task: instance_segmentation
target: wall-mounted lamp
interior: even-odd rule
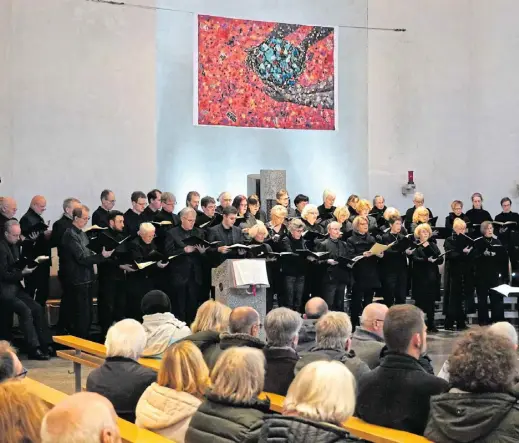
[[[402,186],[402,190],[401,190],[403,195],[406,196],[411,193],[412,193],[416,190],[416,186],[414,182],[414,171],[408,171],[408,182],[406,185]]]

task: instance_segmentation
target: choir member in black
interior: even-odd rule
[[[378,272],[378,259],[383,257],[383,253],[379,256],[374,255],[369,251],[375,243],[375,238],[368,233],[368,221],[366,217],[358,216],[353,220],[353,235],[346,241],[347,249],[347,258],[352,259],[356,257],[363,256],[353,267],[353,284],[350,311],[353,325],[358,326],[363,308],[372,302],[375,290],[381,287]]]
[[[304,208],[302,212],[301,219],[305,226],[305,231],[312,231],[317,232],[321,234],[325,234],[325,229],[322,224],[317,223],[318,218],[319,214],[318,210],[316,206],[312,204],[307,204]],[[309,249],[313,249],[314,245],[315,244],[308,242]]]
[[[398,242],[403,240],[405,236],[402,232],[402,221],[400,217],[389,219],[390,231],[382,235],[381,244],[388,245],[397,242],[394,246],[386,250],[383,257],[380,261],[380,271],[382,283],[382,294],[384,298],[384,303],[389,307],[395,304],[405,304],[407,291],[408,280],[408,258],[414,250],[410,247],[403,251],[397,246]]]
[[[234,226],[237,216],[237,210],[231,205],[223,209],[223,218],[220,224],[209,229],[207,241],[212,242],[219,241],[220,243],[211,251],[213,254],[213,267],[217,267],[227,259],[232,259],[243,258],[246,254],[246,250],[240,249],[236,251],[229,250],[229,246],[236,244],[243,244],[244,240],[240,228]]]
[[[98,265],[98,305],[99,321],[102,331],[104,337],[113,323],[125,318],[126,308],[126,273],[132,273],[137,271],[129,264],[129,260],[124,259],[127,244],[123,243],[115,249],[114,253],[110,259],[103,262]],[[119,243],[125,238],[124,231],[124,215],[119,211],[113,210],[108,213],[109,228],[100,235],[107,235]]]
[[[20,258],[20,245],[21,229],[17,220],[8,220],[4,225],[4,230],[0,237],[0,305],[3,311],[14,312],[19,316],[21,329],[28,348],[29,359],[44,360],[49,360],[49,352],[54,355],[54,351],[51,346],[52,340],[46,321],[43,308],[25,292],[21,281],[35,269],[27,267],[21,270],[17,269],[14,265]]]
[[[415,305],[421,309],[427,316],[427,323],[428,331],[433,333],[438,331],[434,324],[435,301],[440,298],[440,281],[441,279],[438,266],[442,264],[444,260],[436,243],[431,241],[432,235],[432,230],[429,224],[424,223],[418,225],[414,231],[414,235],[419,244],[411,256],[413,263],[412,288],[412,295],[415,301]]]
[[[403,223],[402,218],[400,213],[397,208],[392,207],[388,207],[385,211],[383,216],[386,222],[385,225],[381,228],[385,231],[382,233],[388,232],[391,225],[391,222],[397,219],[399,219],[402,221],[401,234],[405,235],[409,234]]]
[[[323,194],[323,204],[318,206],[319,218],[322,222],[328,220],[332,220],[334,212],[336,208],[334,205],[336,197],[336,194],[332,191],[326,188]]]
[[[102,191],[100,198],[102,204],[96,209],[92,215],[92,225],[96,225],[100,227],[109,227],[108,213],[112,210],[115,205],[116,201],[115,194],[110,190],[106,189]]]
[[[141,191],[136,191],[131,194],[131,201],[132,207],[125,212],[124,217],[125,234],[134,237],[136,236],[139,230],[140,224],[146,221],[144,217],[143,212],[146,207],[146,195]]]
[[[349,220],[350,214],[347,206],[338,206],[335,210],[333,214],[333,218],[323,223],[326,229],[328,224],[334,221],[339,223],[341,226],[341,240],[345,241],[352,235],[353,229],[352,223]]]
[[[474,239],[480,237],[480,228],[481,224],[485,221],[493,221],[493,219],[489,212],[483,209],[482,202],[483,204],[483,199],[482,194],[475,192],[471,197],[472,205],[472,209],[468,210],[466,214],[471,223],[471,227],[472,231],[470,234]]]
[[[189,191],[186,197],[186,207],[190,207],[194,209],[196,213],[196,214],[201,213],[201,210],[199,209],[200,201],[201,198],[199,193],[196,191]]]
[[[279,261],[284,284],[283,296],[279,299],[279,305],[297,311],[301,312],[301,308],[305,284],[305,276],[308,265],[306,261],[301,257],[297,256],[280,256]],[[297,218],[293,218],[288,225],[288,234],[283,237],[281,245],[282,247],[282,252],[290,252],[295,254],[297,250],[303,250],[307,249],[305,240],[302,237],[305,227],[302,221]]]
[[[495,230],[497,230],[497,235],[499,239],[508,252],[509,257],[512,269],[514,271],[518,270],[519,248],[519,214],[511,210],[512,203],[509,197],[502,198],[500,203],[503,211],[495,217],[495,222],[503,223],[510,222],[513,224],[507,225],[498,225],[496,223]]]
[[[240,223],[245,221],[245,217],[248,209],[247,197],[243,195],[238,195],[233,199],[232,206],[236,208],[237,212],[237,218],[241,220]]]
[[[454,220],[458,218],[464,221],[467,225],[471,224],[469,217],[463,213],[463,203],[459,200],[454,200],[451,204],[452,213],[451,211],[445,220],[445,228],[453,229]]]
[[[340,239],[341,235],[341,224],[335,221],[328,224],[327,229],[329,237],[317,245],[317,250],[321,252],[326,252],[330,253],[326,257],[326,270],[323,277],[321,295],[332,311],[344,312],[344,302],[346,287],[350,282],[350,278],[351,274],[348,268],[339,264],[338,259],[340,257],[346,258],[348,253],[346,243]]]
[[[196,211],[191,207],[186,207],[180,211],[181,225],[169,231],[166,240],[166,252],[167,256],[181,255],[171,260],[168,271],[171,285],[169,294],[174,315],[179,319],[190,324],[194,319],[199,305],[208,299],[208,292],[202,300],[201,293],[203,286],[203,262],[207,247],[202,245],[186,246],[183,241],[190,237],[195,236],[201,239],[205,237],[203,230],[194,226],[196,219]]]
[[[228,207],[232,206],[232,201],[233,201],[232,197],[230,193],[224,191],[218,196],[219,206],[216,207],[216,212],[222,214],[223,214],[223,210]]]
[[[0,239],[3,234],[5,223],[11,219],[13,219],[16,213],[17,209],[17,205],[16,201],[12,198],[8,197],[0,197]],[[11,332],[13,317],[12,312],[10,312],[6,309],[2,309],[0,312],[0,339],[12,340]]]
[[[404,225],[407,230],[412,233],[415,230],[411,226],[413,222],[413,217],[416,209],[424,206],[424,195],[417,191],[414,195],[413,200],[414,206],[408,209],[406,212],[404,220]],[[429,214],[429,218],[433,218],[433,213],[428,207],[427,209]]]
[[[295,209],[295,216],[300,218],[304,207],[309,203],[309,197],[305,195],[301,194],[299,194],[295,197],[294,201]]]
[[[376,195],[373,199],[373,207],[371,213],[377,220],[382,217],[383,217],[385,212],[387,208],[385,204],[385,199],[384,197],[380,195]]]
[[[153,189],[152,191],[148,192],[147,196],[148,204],[144,210],[141,216],[142,218],[142,222],[151,222],[155,221],[157,216],[160,212],[161,206],[161,196],[162,192],[157,189]]]
[[[157,263],[140,270],[127,274],[127,290],[126,317],[134,319],[138,321],[142,321],[141,301],[145,294],[154,289],[157,284],[156,282],[161,280],[162,269],[166,267],[168,263],[157,262]],[[156,251],[157,247],[154,241],[155,235],[155,228],[152,223],[146,222],[140,225],[137,237],[127,243],[127,255],[132,263],[139,263],[146,262],[152,251]]]
[[[445,330],[454,330],[454,321],[458,330],[466,329],[466,316],[464,310],[464,304],[470,298],[474,299],[474,258],[475,252],[473,246],[466,242],[467,226],[463,219],[459,218],[454,220],[453,225],[454,234],[445,240],[444,246],[446,253],[446,262],[445,273],[449,276],[445,280],[450,288],[446,293],[449,298],[445,326]]]
[[[60,282],[62,293],[60,302],[59,317],[57,328],[60,333],[66,333],[69,326],[72,315],[70,311],[70,298],[68,294],[70,293],[70,284],[67,280],[67,274],[63,272],[65,265],[63,255],[62,239],[65,232],[72,227],[72,216],[74,209],[81,207],[81,203],[78,199],[72,198],[68,198],[63,201],[63,216],[53,224],[51,236],[50,240],[51,244],[51,248],[57,248],[58,258],[58,279]]]
[[[358,195],[353,194],[348,197],[346,205],[347,206],[350,213],[350,221],[353,221],[355,217],[359,215],[357,212],[356,208],[358,201],[359,203],[359,199]]]
[[[210,196],[206,196],[201,199],[201,205],[202,213],[197,213],[197,219],[195,223],[195,226],[199,227],[207,222],[207,218],[211,219],[214,223],[214,219],[216,210],[216,202],[214,198]],[[201,300],[206,300],[209,293],[211,292],[213,299],[214,295],[211,284],[211,272],[212,264],[211,255],[209,253],[202,262],[203,270],[202,274],[203,278],[201,293],[200,292]],[[212,226],[207,225],[202,229],[206,238],[208,236],[209,230]]]
[[[432,226],[429,222],[430,220],[430,213],[428,209],[422,206],[415,209],[413,215],[412,222],[410,226],[410,233],[414,233],[417,227],[422,224],[428,224]],[[429,240],[436,243],[436,239],[433,237]]]
[[[248,204],[249,212],[258,220],[266,224],[268,220],[267,214],[261,207],[261,203],[258,195],[252,193],[248,198]]]
[[[89,239],[83,230],[90,219],[88,206],[83,205],[74,209],[72,213],[72,226],[64,233],[62,241],[62,261],[64,268],[65,277],[69,285],[70,293],[66,295],[70,297],[70,312],[72,316],[72,334],[78,337],[88,339],[92,318],[92,307],[94,295],[94,285],[95,279],[94,264],[100,264],[107,260],[114,252],[103,249],[102,254],[95,254],[87,247]]]
[[[287,218],[292,218],[296,216],[295,210],[294,209],[290,207],[290,198],[287,190],[283,189],[282,189],[276,193],[276,205],[280,205],[287,209]]]
[[[368,232],[373,235],[374,235],[378,227],[376,219],[371,214],[372,207],[369,201],[364,199],[358,201],[356,207],[356,211],[359,216],[365,217],[368,221]],[[351,220],[351,214],[350,217]]]
[[[247,198],[247,210],[244,217],[244,221],[240,225],[243,235],[248,234],[248,230],[253,226],[257,224],[258,220],[256,216],[260,210],[260,203],[258,199],[257,199],[255,195],[252,195]],[[266,223],[266,220],[261,222]]]
[[[22,245],[24,256],[35,258],[39,256],[51,256],[51,250],[50,237],[53,232],[49,229],[41,229],[36,232],[33,230],[39,225],[46,225],[42,215],[46,209],[46,201],[43,196],[37,195],[31,201],[30,207],[26,213],[21,217],[20,222],[22,233],[25,239]],[[26,292],[42,306],[45,308],[49,293],[49,285],[51,260],[42,263],[30,274],[26,276],[24,280]]]
[[[268,230],[262,222],[257,222],[254,226],[250,228],[249,232],[250,240],[248,244],[256,247],[252,249],[247,252],[247,258],[265,258],[269,263],[275,260],[267,255],[271,254],[273,252],[272,247],[267,243],[265,241],[269,234]]]
[[[170,192],[165,192],[161,194],[161,205],[162,209],[158,211],[154,221],[156,223],[161,223],[165,222],[170,224],[156,225],[156,245],[160,252],[164,251],[165,245],[165,240],[167,232],[175,227],[180,225],[180,219],[178,215],[173,213],[176,203],[176,196]],[[166,276],[166,273],[162,274]]]

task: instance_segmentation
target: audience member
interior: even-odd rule
[[[41,399],[29,392],[26,386],[16,381],[9,381],[0,384],[0,409],[2,412],[0,415],[0,441],[3,443],[40,443],[40,429],[42,421],[48,409]]]
[[[303,324],[300,330],[299,335],[298,347],[297,348],[298,352],[305,352],[315,346],[315,338],[316,334],[315,329],[317,321],[328,312],[328,306],[324,299],[317,297],[313,297],[305,304],[305,313],[303,316]]]
[[[305,366],[313,361],[320,360],[333,360],[341,362],[350,370],[358,382],[370,370],[366,363],[357,357],[351,347],[352,324],[348,315],[343,312],[329,312],[319,319],[316,325],[316,342],[315,346],[305,353],[301,353],[301,358],[296,365],[296,373]]]
[[[164,355],[159,372],[157,382],[148,387],[138,402],[136,410],[136,424],[157,433],[178,443],[183,443],[191,418],[202,402],[203,396],[210,383],[209,376],[209,371],[203,359],[201,351],[191,341],[181,341],[168,348]]]
[[[143,314],[143,325],[147,338],[146,346],[141,357],[161,359],[168,346],[182,338],[186,337],[191,334],[190,328],[183,322],[175,318],[171,312],[171,305],[169,297],[163,292],[159,290],[152,290],[145,295],[141,303],[141,307]]]
[[[113,405],[105,398],[95,393],[81,392],[68,397],[57,405],[45,415],[41,428],[41,443],[122,443],[117,422],[117,417]]]
[[[426,351],[426,329],[423,312],[418,308],[412,305],[394,305],[387,311],[383,331],[387,346],[389,351],[378,367],[362,378],[359,382],[356,413],[358,417],[370,423],[422,435],[426,424],[429,411],[430,396],[445,392],[448,388],[447,382],[426,372],[418,361],[420,357]]]
[[[0,343],[0,382],[2,382],[14,378],[24,378],[27,372],[23,367],[19,359],[14,348],[6,341],[1,340]]]
[[[105,342],[106,348],[106,359],[102,366],[92,371],[89,375],[87,381],[87,391],[101,394],[111,401],[119,417],[132,422],[135,422],[135,409],[138,401],[145,390],[152,382],[156,381],[156,373],[151,369],[141,366],[137,361],[141,356],[146,344],[146,334],[141,324],[132,319],[126,319],[117,323],[109,329]]]
[[[265,329],[267,340],[267,346],[264,350],[266,360],[265,391],[285,396],[292,380],[294,379],[294,369],[299,357],[295,349],[298,343],[299,333],[302,323],[302,319],[298,313],[287,308],[281,307],[273,310],[268,313],[265,319]]]
[[[244,442],[253,443],[257,442],[264,419],[264,414],[269,411],[270,401],[257,398],[264,388],[265,364],[263,353],[258,349],[243,346],[229,348],[223,352],[211,373],[212,389],[206,394],[206,399],[192,417],[186,436],[186,441],[190,443],[205,443],[209,441],[226,442]]]
[[[383,333],[383,329],[385,318],[388,308],[385,304],[379,303],[371,303],[364,308],[360,320],[360,326],[356,328],[353,334],[351,347],[355,351],[356,355],[368,365],[371,370],[380,365],[380,356],[382,349],[385,345]]]
[[[474,442],[488,443],[501,442],[515,442],[519,440],[519,405],[517,395],[511,394],[511,381],[516,372],[516,356],[508,338],[485,329],[477,328],[467,332],[457,344],[449,359],[450,391],[432,397],[430,414],[425,433],[425,437],[437,443]]]
[[[351,372],[343,365],[338,362],[319,361],[310,364],[301,370],[291,385],[285,398],[283,416],[273,415],[267,416],[261,431],[260,442],[292,443],[291,442],[346,443],[359,441],[342,428],[342,423],[353,415],[355,408],[355,380]]]
[[[262,349],[266,346],[266,343],[258,337],[261,329],[260,317],[257,311],[250,307],[239,307],[232,310],[229,319],[229,332],[223,332],[220,336],[220,342],[218,346],[206,351],[205,356],[206,361],[210,370],[214,367],[219,356],[223,351],[232,347],[240,347],[244,346]]]

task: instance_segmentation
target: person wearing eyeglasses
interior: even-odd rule
[[[100,264],[107,260],[115,251],[107,251],[103,248],[101,254],[96,254],[87,247],[89,240],[86,234],[83,230],[90,219],[89,208],[84,204],[72,210],[72,225],[65,233],[62,240],[63,252],[62,262],[63,266],[63,271],[70,286],[70,306],[72,318],[71,331],[75,336],[88,339],[92,318],[91,314],[93,301],[95,276],[94,265]]]
[[[161,194],[161,205],[162,209],[158,212],[155,218],[155,221],[158,222],[168,221],[172,223],[168,229],[175,227],[180,225],[180,219],[178,215],[174,213],[175,207],[177,203],[176,197],[173,193],[169,192],[165,192]]]
[[[223,214],[223,210],[228,207],[232,206],[232,203],[233,199],[230,193],[224,191],[219,195],[218,200],[220,204],[217,206],[215,211],[220,214]]]
[[[140,224],[146,221],[143,213],[147,205],[146,201],[146,195],[141,191],[136,191],[131,194],[131,201],[132,207],[125,212],[124,214],[125,234],[134,237],[136,236],[139,229]]]
[[[287,209],[287,213],[286,217],[290,219],[291,218],[296,217],[296,214],[294,209],[290,207],[290,198],[287,190],[283,189],[280,189],[276,194],[276,205],[280,205]]]
[[[108,213],[114,208],[116,201],[115,194],[110,189],[106,189],[102,191],[100,196],[101,204],[94,212],[92,215],[92,225],[96,225],[102,227],[109,227]]]
[[[351,346],[357,357],[366,363],[371,370],[374,369],[380,365],[380,354],[385,345],[383,330],[385,318],[389,308],[384,303],[371,303],[366,306],[363,311],[360,320],[360,325],[355,330],[352,337]]]
[[[8,342],[2,341],[0,344],[0,383],[10,379],[22,379],[26,377],[28,370],[24,368],[17,355],[13,348],[9,344]],[[1,345],[5,342],[6,346]]]

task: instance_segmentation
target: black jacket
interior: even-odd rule
[[[124,229],[126,235],[136,236],[139,229],[141,223],[148,221],[144,218],[143,214],[138,214],[134,212],[132,208],[129,208],[124,214]]]
[[[109,227],[109,223],[108,216],[109,211],[105,210],[102,206],[99,206],[94,212],[92,215],[92,225],[96,225],[100,227]]]
[[[218,358],[223,351],[232,347],[240,347],[245,346],[262,349],[266,346],[266,343],[259,339],[248,334],[240,333],[226,333],[228,332],[220,334],[220,342],[218,346],[207,350],[203,355],[210,370],[213,368]]]
[[[68,229],[72,227],[72,219],[65,214],[63,214],[61,218],[55,222],[52,227],[52,232],[50,241],[51,243],[51,247],[56,247],[58,252],[59,259],[60,269],[62,268],[62,252],[63,248],[62,243],[62,239],[64,234]]]
[[[180,218],[178,215],[171,212],[168,212],[164,210],[161,210],[156,213],[155,221],[157,222],[168,221],[172,222],[172,226],[175,227],[180,225],[181,221],[180,222]]]
[[[481,225],[485,221],[493,221],[493,219],[489,212],[483,209],[475,209],[473,208],[467,211],[466,215],[470,221],[474,225]],[[481,236],[480,230],[480,226],[474,226],[474,233],[476,238]]]
[[[439,258],[433,263],[428,260],[429,256],[427,254],[426,249],[422,246],[418,246],[411,255],[411,259],[413,263],[412,282],[412,288],[413,296],[416,300],[418,296],[423,298],[427,298],[428,294],[438,297],[440,289],[440,275],[438,266],[444,262],[444,257]],[[429,246],[427,248],[434,257],[440,256],[440,251],[438,247],[435,243],[429,242]]]
[[[212,356],[216,352],[215,349],[219,346],[220,338],[220,333],[215,331],[199,331],[180,340],[180,341],[185,340],[193,342],[201,351],[207,364],[207,356]]]
[[[209,229],[207,239],[210,242],[219,241],[220,243],[213,248],[211,252],[213,264],[216,267],[228,259],[235,259],[240,257],[237,252],[231,251],[226,254],[222,254],[216,251],[219,246],[230,246],[234,244],[244,244],[244,239],[240,229],[235,226],[231,227],[231,242],[226,233],[227,232],[222,223]]]
[[[205,236],[203,230],[195,227],[190,231],[186,230],[179,226],[167,231],[165,243],[165,251],[167,256],[171,256],[183,254],[173,259],[168,266],[172,281],[176,284],[185,284],[189,279],[193,279],[200,285],[203,277],[202,275],[203,271],[202,268],[204,257],[198,250],[188,254],[183,252],[186,245],[182,241],[192,236],[195,236],[204,239]]]
[[[185,438],[186,443],[206,443],[210,442],[219,443],[235,442],[240,443],[255,443],[259,441],[259,436],[264,420],[264,415],[269,412],[270,402],[266,400],[260,400],[255,398],[248,402],[239,402],[217,396],[209,392],[205,400],[192,417]]]
[[[467,215],[463,213],[459,216],[457,216],[452,212],[450,212],[448,216],[445,219],[445,227],[448,228],[453,229],[453,224],[455,219],[458,218],[462,219],[466,224],[470,224],[471,222]]]
[[[319,218],[323,221],[333,218],[334,211],[336,210],[336,209],[335,205],[330,208],[325,208],[324,203],[317,207],[319,214]]]
[[[454,389],[449,392],[432,397],[430,414],[424,436],[432,441],[439,443],[464,443],[468,442],[481,443],[510,443],[519,441],[519,404],[516,396],[508,393],[468,393]]]
[[[306,260],[298,256],[282,256],[279,260],[281,271],[284,275],[293,276],[297,276],[304,275],[307,268],[307,264]],[[307,249],[305,240],[302,237],[298,240],[294,239],[290,233],[289,233],[281,239],[281,252],[289,252],[296,253],[297,250],[302,249]]]
[[[5,295],[10,294],[16,294],[17,291],[22,288],[21,283],[23,276],[21,270],[16,269],[14,265],[20,257],[20,246],[17,244],[13,245],[8,242],[6,238],[2,235],[0,242],[0,292]]]
[[[116,247],[116,249],[110,258],[98,265],[98,273],[99,281],[117,280],[120,281],[125,280],[125,273],[119,266],[123,264],[128,264],[129,260],[123,260],[122,257],[127,258],[124,254],[127,249],[126,242]],[[103,235],[107,235],[119,242],[123,240],[126,236],[121,232],[116,231],[110,228],[103,231]]]
[[[157,247],[154,240],[149,244],[145,243],[139,235],[135,239],[127,241],[127,253],[130,263],[139,263],[145,261],[152,251],[156,251]],[[162,271],[168,269],[159,269],[156,265],[152,265],[147,268],[130,273],[127,276],[128,281],[132,284],[131,282],[137,282],[152,279],[159,275]]]
[[[144,222],[151,222],[155,221],[159,213],[160,215],[161,210],[154,211],[149,207],[151,206],[147,206],[141,215],[142,219],[141,223]]]
[[[135,420],[135,409],[140,398],[143,393],[150,384],[156,381],[157,373],[151,369],[142,366],[132,359],[121,357],[108,357],[101,367],[95,369],[89,374],[86,385],[87,391],[97,393],[107,398],[113,405],[118,416],[133,423]]]
[[[4,229],[6,222],[10,220],[10,219],[6,217],[2,214],[0,212],[0,235],[1,233],[3,237]]]
[[[351,435],[343,428],[323,422],[319,422],[298,417],[273,415],[265,416],[265,422],[261,430],[259,443],[291,443],[295,442],[302,443],[349,443],[358,442],[359,440]]]
[[[380,283],[378,269],[378,257],[373,256],[360,259],[353,267],[353,275],[355,283],[358,287],[365,289],[380,288]],[[362,235],[354,231],[352,235],[346,242],[347,248],[347,257],[351,259],[361,255],[365,252],[369,251],[375,243],[375,239],[369,234]]]
[[[64,234],[62,240],[62,253],[60,265],[62,268],[59,272],[63,272],[69,282],[74,285],[89,283],[94,281],[95,277],[93,265],[102,263],[107,260],[100,254],[96,254],[86,247],[90,241],[85,233],[73,225]]]
[[[485,256],[483,249],[476,250],[474,255],[475,261],[475,277],[476,285],[490,288],[498,285],[500,280],[499,274],[508,275],[508,260],[505,248],[499,240],[495,238],[486,239],[489,245],[489,251],[497,253],[495,256]]]
[[[284,396],[286,396],[289,387],[294,378],[294,369],[299,357],[295,350],[287,348],[272,347],[268,346],[263,350],[266,360],[266,367],[264,391]]]
[[[431,396],[446,392],[449,384],[444,380],[426,373],[417,360],[411,356],[390,351],[381,362],[380,366],[364,376],[358,384],[356,415],[369,423],[401,430],[421,435],[423,434],[429,413],[429,405]]]
[[[407,270],[408,264],[407,255],[405,251],[402,252],[390,247],[389,249],[385,251],[382,259],[380,260],[381,270],[385,275],[401,272]],[[401,233],[397,234],[388,233],[382,234],[381,243],[385,245],[389,245],[394,242],[402,239],[405,236]]]
[[[46,238],[41,232],[36,241],[31,241],[28,237],[23,243],[23,256],[34,258],[41,255],[50,256],[51,252],[51,247],[50,240]],[[21,234],[27,237],[32,227],[40,223],[45,223],[44,219],[31,208],[21,217],[20,222]],[[46,266],[50,266],[50,260],[43,265]]]
[[[316,324],[319,319],[304,319],[303,324],[301,328],[299,333],[299,337],[297,349],[298,352],[307,352],[312,348],[316,346]]]
[[[407,210],[404,219],[404,225],[408,231],[412,232],[414,231],[410,231],[411,225],[413,222],[413,215],[415,211],[417,208],[413,206]],[[433,214],[429,207],[427,209],[429,212],[429,218],[433,218]]]
[[[320,252],[326,252],[330,253],[325,258],[326,260],[331,259],[336,260],[340,257],[346,258],[348,255],[348,248],[345,242],[339,239],[333,241],[331,238],[327,238],[316,245],[316,250]],[[348,268],[340,264],[334,265],[326,264],[326,269],[325,280],[328,281],[344,283],[349,283],[351,274]]]

